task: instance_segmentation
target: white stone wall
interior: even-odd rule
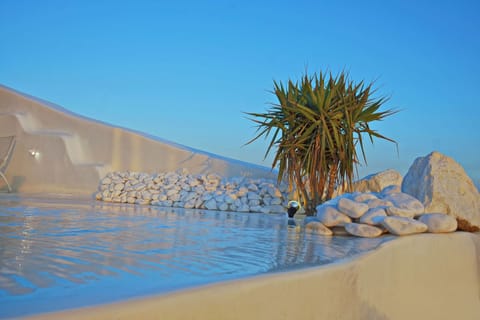
[[[237,177],[226,179],[215,174],[197,175],[189,174],[187,170],[181,169],[174,172],[152,174],[133,172],[116,172],[108,173],[100,182],[98,191],[95,195],[96,199],[108,202],[153,205],[165,207],[190,208],[227,211],[246,212],[279,213],[285,212],[288,201],[288,188],[285,184],[278,186],[274,180],[264,179],[256,179],[244,177]]]

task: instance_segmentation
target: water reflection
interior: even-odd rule
[[[283,216],[270,215],[166,209],[156,207],[109,204],[87,201],[57,201],[30,199],[2,198],[0,202],[0,301],[2,306],[0,316],[11,316],[110,301],[140,295],[164,292],[179,288],[269,272],[282,271],[330,263],[376,247],[389,238],[365,239],[338,237],[324,237],[302,232],[301,222],[291,223]],[[54,306],[49,298],[56,298]]]

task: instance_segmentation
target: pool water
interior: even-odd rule
[[[332,263],[375,248],[392,237],[366,239],[350,237],[325,237],[304,232],[299,221],[296,226],[289,225],[284,215],[275,215],[164,208],[146,206],[105,204],[91,200],[53,199],[1,195],[0,200],[0,318],[16,317],[26,315],[110,302],[136,297],[164,293],[195,286],[268,273],[286,271]]]

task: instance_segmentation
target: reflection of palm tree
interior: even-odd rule
[[[353,181],[355,165],[359,162],[356,147],[360,147],[363,158],[366,162],[362,135],[366,133],[373,143],[373,137],[394,141],[369,128],[371,122],[380,120],[396,111],[390,110],[379,112],[379,108],[386,100],[385,98],[373,99],[369,96],[372,92],[372,84],[366,85],[362,82],[354,85],[343,71],[336,78],[321,73],[310,77],[305,75],[298,84],[291,81],[285,86],[281,83],[274,82],[274,92],[279,102],[265,113],[247,113],[257,125],[257,136],[248,142],[248,144],[263,136],[273,135],[266,152],[267,156],[273,147],[277,148],[272,167],[278,166],[278,180],[287,179],[290,187],[295,186],[307,214],[312,215],[317,204],[332,197],[336,186],[344,186],[351,187]]]

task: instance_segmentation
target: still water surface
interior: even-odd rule
[[[0,200],[0,318],[5,318],[115,301],[140,296],[163,293],[194,286],[267,273],[287,271],[331,263],[372,249],[392,238],[365,239],[349,237],[324,237],[302,232],[301,221],[297,221],[297,227],[289,226],[284,215],[275,215],[219,212],[196,210],[181,210],[144,206],[106,204],[89,200],[51,199],[1,195]]]

